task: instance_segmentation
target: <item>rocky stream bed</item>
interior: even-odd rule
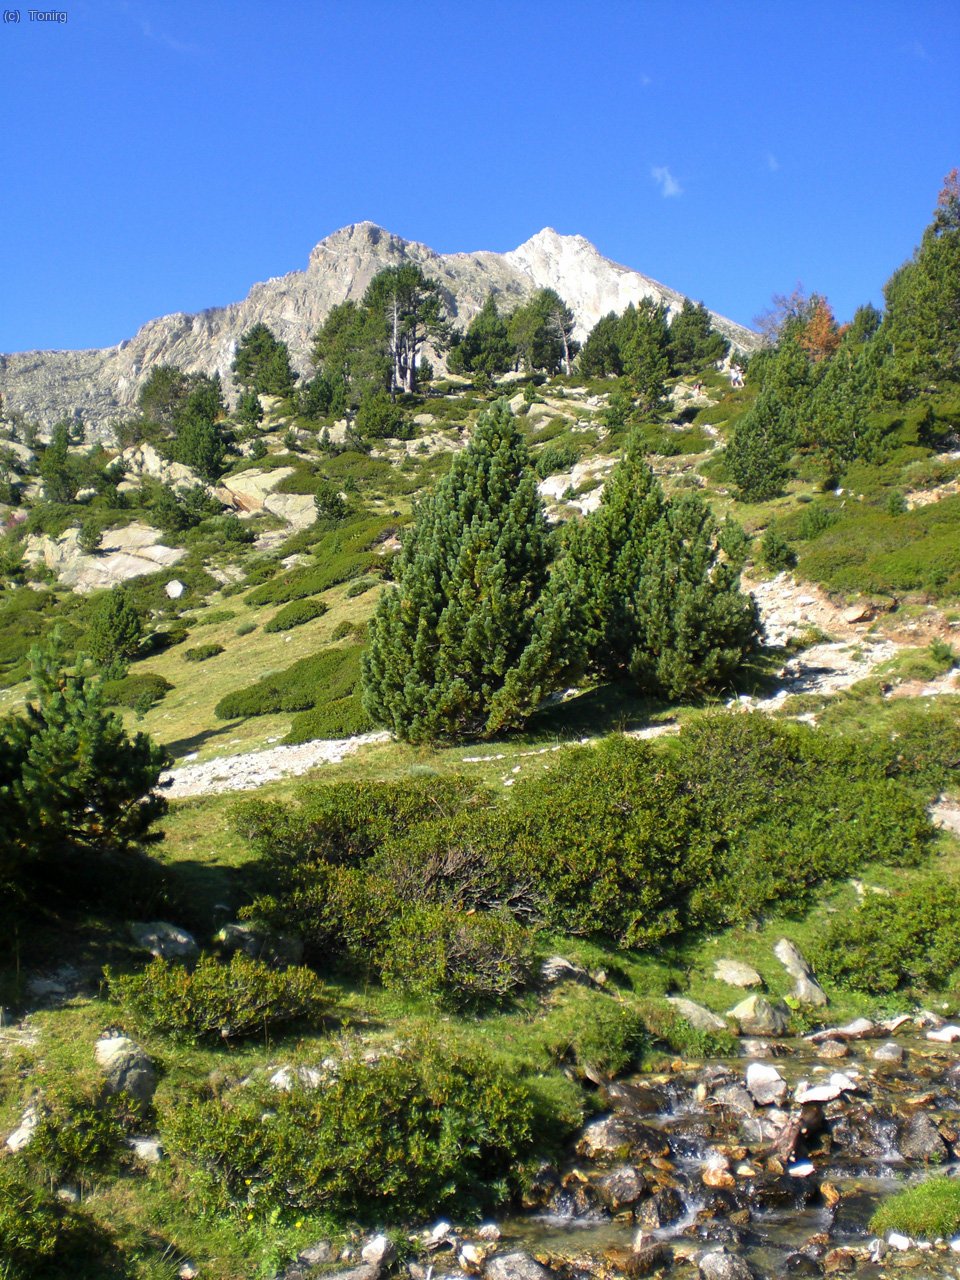
[[[565,1163],[540,1167],[527,1193],[522,1212],[476,1229],[440,1222],[411,1240],[418,1260],[405,1264],[413,1280],[480,1274],[492,1280],[577,1280],[582,1277],[667,1275],[715,1280],[844,1274],[876,1278],[908,1274],[922,1279],[960,1276],[960,1239],[922,1242],[891,1234],[877,1239],[869,1229],[870,1216],[883,1198],[933,1172],[960,1175],[960,1029],[947,1027],[932,1013],[874,1024],[865,1020],[800,1039],[741,1040],[743,1057],[694,1065],[675,1061],[666,1072],[599,1083],[597,1091],[598,1114],[585,1126]],[[305,1280],[321,1274],[375,1280],[391,1259],[382,1255],[381,1236],[335,1255],[324,1241],[279,1275],[285,1280]]]

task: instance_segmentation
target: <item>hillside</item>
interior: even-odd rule
[[[927,1277],[950,1277],[960,1216],[951,1183],[925,1175],[959,1159],[960,879],[960,387],[950,309],[927,279],[960,241],[960,210],[941,207],[918,252],[895,276],[887,310],[841,326],[818,296],[792,298],[768,346],[598,255],[585,241],[544,232],[513,253],[439,256],[361,223],[320,244],[307,272],[259,286],[235,309],[156,323],[120,352],[90,354],[91,397],[131,358],[119,434],[106,445],[39,428],[3,394],[0,565],[0,924],[0,1235],[13,1276],[212,1280],[483,1276],[484,1280],[881,1274],[889,1256]],[[48,423],[64,405],[45,355],[30,402]],[[449,367],[421,360],[432,332]]]

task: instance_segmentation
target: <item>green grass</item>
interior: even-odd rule
[[[960,1231],[960,1180],[936,1177],[906,1189],[885,1201],[876,1211],[870,1221],[870,1229],[878,1234],[894,1231],[926,1241],[954,1236]]]

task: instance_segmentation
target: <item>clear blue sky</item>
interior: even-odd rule
[[[947,170],[960,163],[960,5],[954,0],[650,0],[514,1],[287,0],[66,0],[67,23],[0,23],[0,351],[113,345],[156,315],[234,302],[256,281],[304,267],[312,245],[341,225],[367,218],[440,251],[513,248],[545,225],[588,237],[605,253],[745,324],[796,281],[829,297],[842,319],[867,299],[880,303],[882,283],[917,243]]]

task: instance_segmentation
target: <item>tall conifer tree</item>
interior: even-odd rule
[[[397,589],[383,596],[370,628],[370,640],[363,664],[364,704],[371,716],[410,742],[487,738],[522,724],[548,694],[563,686],[576,664],[579,629],[575,624],[575,602],[558,577],[551,578],[548,529],[524,441],[504,401],[499,402],[479,418],[468,448],[456,457],[449,472],[418,508],[415,524],[401,551]]]

